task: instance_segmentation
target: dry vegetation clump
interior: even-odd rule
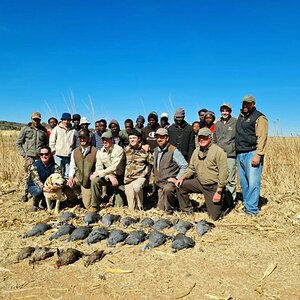
[[[130,246],[118,244],[115,248],[108,248],[105,241],[89,246],[79,241],[67,243],[63,240],[49,241],[48,237],[57,229],[53,228],[40,237],[22,239],[20,236],[38,222],[47,222],[53,225],[57,224],[57,217],[43,211],[36,213],[30,211],[30,203],[23,204],[18,201],[21,190],[10,194],[9,189],[16,188],[22,179],[22,159],[17,153],[15,145],[17,133],[6,136],[0,132],[0,207],[1,211],[0,218],[0,299],[127,299],[299,299],[300,291],[299,281],[300,271],[300,186],[299,179],[300,162],[297,158],[300,148],[300,138],[271,137],[268,142],[262,181],[262,205],[261,212],[257,218],[246,217],[241,211],[241,203],[220,221],[215,222],[216,227],[210,232],[199,238],[194,227],[187,234],[197,242],[194,248],[172,253],[169,241],[161,247],[142,252],[140,246]],[[96,249],[104,250],[107,254],[102,261],[87,268],[84,265],[85,257],[74,264],[57,270],[53,267],[57,258],[53,257],[32,266],[25,260],[17,264],[13,263],[17,254],[23,247],[36,245],[62,249],[72,247],[90,255]],[[174,221],[179,218],[195,223],[202,219],[208,219],[206,212],[198,212],[189,217],[179,212],[172,216],[167,216],[162,212],[155,209],[141,212],[131,212],[124,208],[114,208],[107,205],[100,212],[101,216],[107,213],[144,217],[148,216],[153,218],[166,217]],[[76,206],[73,210],[80,218],[73,221],[74,226],[82,226],[84,211]],[[119,223],[114,226],[129,232],[140,227],[124,229]],[[171,236],[177,233],[172,227],[164,232]],[[198,202],[203,202],[203,197],[197,197]]]

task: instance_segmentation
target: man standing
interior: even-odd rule
[[[169,119],[168,113],[164,112],[163,112],[160,117],[160,123],[161,127],[167,129],[170,125],[169,121],[168,123],[168,117]]]
[[[102,138],[101,138],[103,133],[106,131],[107,125],[107,121],[104,119],[100,119],[100,120],[95,122],[95,130],[94,137],[95,135],[96,148],[99,150],[103,147]]]
[[[258,207],[261,183],[261,176],[266,145],[268,134],[268,120],[262,113],[255,109],[255,97],[248,95],[243,98],[242,108],[236,124],[236,136],[235,140],[239,175],[243,196],[243,201],[245,209],[245,213],[251,215],[257,215],[259,211]]]
[[[139,115],[136,120],[136,122],[135,129],[142,133],[144,127],[145,119],[142,115]]]
[[[80,146],[73,150],[71,156],[70,168],[69,173],[69,178],[67,182],[70,187],[80,186],[82,197],[83,204],[86,209],[90,208],[96,211],[98,210],[98,203],[95,195],[91,194],[91,183],[90,176],[95,170],[97,148],[90,145],[90,133],[88,129],[82,129],[78,131],[78,135],[80,142]]]
[[[200,128],[202,128],[206,127],[204,119],[205,113],[209,111],[205,108],[203,108],[199,110],[198,113],[200,124]]]
[[[125,198],[125,194],[123,190],[123,183],[125,163],[125,155],[122,147],[114,143],[112,133],[109,131],[102,133],[103,148],[97,152],[96,159],[96,169],[94,173],[90,176],[91,182],[91,192],[95,195],[99,205],[101,201],[101,187],[106,186],[113,187],[115,196],[115,206],[123,206],[123,198]]]
[[[124,182],[125,184],[125,191],[127,199],[128,204],[128,208],[131,210],[137,209],[142,210],[143,208],[143,188],[147,178],[149,174],[149,165],[151,162],[152,156],[149,151],[146,151],[146,147],[143,147],[141,143],[141,133],[134,128],[129,134],[129,145],[125,148],[126,162]]]
[[[44,196],[44,192],[51,192],[52,190],[48,187],[44,187],[44,183],[49,176],[54,173],[60,173],[60,169],[58,165],[54,161],[51,151],[51,148],[47,146],[43,146],[39,151],[39,155],[40,159],[36,160],[33,164],[30,169],[30,178],[28,184],[28,192],[32,195],[33,199],[33,204],[32,211],[37,211],[40,207],[39,208],[40,201],[45,200]]]
[[[220,216],[222,211],[222,194],[227,183],[227,176],[228,178],[226,155],[224,151],[217,145],[212,143],[212,138],[210,130],[207,128],[200,128],[198,135],[198,139],[199,145],[193,153],[188,167],[183,175],[175,184],[179,187],[178,192],[178,197],[179,201],[189,201],[189,193],[202,193],[204,196],[208,214],[213,220],[217,220]],[[187,179],[193,177],[194,175],[195,177],[191,179]]]
[[[48,138],[47,129],[41,125],[41,114],[38,112],[33,112],[31,115],[31,122],[26,126],[21,129],[16,145],[19,153],[24,159],[24,169],[25,173],[24,178],[24,194],[21,199],[22,202],[28,202],[28,182],[30,174],[30,168],[34,161],[39,158],[39,150],[43,147],[48,145]]]
[[[61,169],[62,175],[65,179],[68,179],[69,174],[70,158],[73,145],[74,137],[74,128],[73,130],[70,123],[71,121],[71,115],[68,113],[63,113],[61,118],[61,122],[52,130],[50,137],[49,145],[54,155],[55,162],[59,165]]]
[[[155,183],[158,187],[158,208],[167,212],[167,214],[172,214],[176,206],[178,206],[178,201],[176,197],[176,188],[175,184],[178,178],[180,178],[186,169],[188,165],[185,159],[179,150],[174,146],[169,143],[169,137],[167,129],[163,128],[159,128],[156,132],[155,136],[156,135],[158,146],[154,151],[154,171]],[[192,212],[192,207],[189,199],[180,199],[179,204],[179,208],[183,211],[188,212]]]
[[[157,113],[153,111],[148,116],[148,124],[144,129],[142,135],[142,142],[144,145],[148,144],[150,148],[150,151],[153,152],[155,147],[157,147],[156,136],[155,138],[155,133],[158,128],[160,128],[160,124],[158,122],[158,117]]]
[[[187,123],[184,119],[185,117],[185,113],[184,109],[180,108],[178,109],[177,109],[175,113],[174,118],[175,123],[171,125],[168,129],[169,137],[169,143],[175,146],[182,154],[188,163],[190,159],[195,148],[195,142],[193,130],[191,125]]]
[[[215,130],[213,136],[213,141],[225,151],[227,155],[228,175],[228,179],[227,188],[229,192],[230,192],[232,196],[232,200],[235,201],[236,197],[236,159],[235,142],[235,138],[236,118],[231,116],[232,108],[231,103],[225,103],[220,106],[221,118],[215,123]]]

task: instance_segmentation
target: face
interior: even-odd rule
[[[204,118],[205,112],[200,112],[199,117],[200,122],[204,122]]]
[[[113,140],[111,139],[106,138],[102,138],[104,148],[107,150],[112,146],[113,142]]]
[[[43,148],[41,148],[39,152],[40,158],[40,159],[44,164],[48,164],[51,158],[51,153],[47,150],[49,149]]]
[[[76,126],[78,126],[80,122],[80,119],[73,119],[73,124]]]
[[[38,127],[40,125],[41,121],[39,118],[33,118],[32,121],[32,126],[34,127]]]
[[[106,128],[105,124],[102,122],[96,122],[95,125],[95,130],[98,132],[104,132]]]
[[[83,129],[88,129],[89,125],[90,124],[82,124],[79,126]]]
[[[213,118],[211,115],[206,115],[206,116],[204,120],[207,125],[209,125],[213,124],[214,119]]]
[[[114,133],[118,132],[118,126],[116,124],[112,123],[110,127],[111,131]]]
[[[180,125],[183,123],[184,119],[184,117],[175,117],[175,122]]]
[[[254,102],[249,103],[244,101],[243,100],[242,107],[242,111],[245,115],[246,114],[254,107]]]
[[[200,124],[198,123],[194,123],[192,128],[195,134],[197,134],[199,132],[200,128]]]
[[[138,128],[143,128],[144,123],[143,119],[137,119],[136,124]]]
[[[49,123],[50,128],[53,129],[56,125],[57,127],[57,123],[56,120],[52,119],[50,119],[48,125]]]
[[[156,135],[157,143],[158,144],[160,148],[164,148],[167,144],[169,140],[169,136],[167,135]]]
[[[198,142],[200,147],[205,148],[211,143],[211,136],[198,136]]]
[[[125,124],[125,129],[128,134],[133,128],[132,124],[128,122],[126,123]]]
[[[79,137],[81,147],[82,145],[83,147],[88,146],[89,142],[89,137],[81,137],[83,136]]]
[[[71,121],[68,119],[63,119],[61,122],[61,124],[64,125],[62,126],[66,128],[69,127]]]
[[[223,107],[222,106],[221,111],[222,118],[226,120],[227,119],[228,119],[231,113],[230,109],[227,107]]]
[[[153,118],[149,118],[149,121],[148,121],[151,127],[152,126],[156,123],[156,120]]]
[[[162,119],[161,117],[160,123],[163,128],[168,122],[168,118],[163,117]]]
[[[137,147],[139,145],[140,141],[140,137],[134,135],[130,135],[129,138],[129,144],[133,147]]]

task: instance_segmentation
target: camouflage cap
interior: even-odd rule
[[[31,114],[31,118],[33,119],[38,118],[36,119],[41,119],[41,114],[38,112],[34,112]]]
[[[104,132],[101,137],[102,139],[106,138],[107,139],[111,139],[112,138],[112,134],[111,131],[107,130],[109,131]]]
[[[232,107],[230,103],[226,102],[227,103],[223,103],[220,107],[220,109],[221,111],[223,107],[226,107],[230,109],[230,111],[232,111]]]
[[[242,101],[244,102],[251,103],[253,103],[251,102],[255,103],[255,97],[254,97],[250,95],[246,95],[246,97],[245,95]]]
[[[211,136],[211,133],[209,129],[205,127],[203,128],[201,128],[198,133],[198,136],[207,136],[205,137],[210,136]]]

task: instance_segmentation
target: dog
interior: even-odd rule
[[[44,187],[46,187],[52,191],[50,192],[44,192],[45,199],[47,204],[47,208],[48,212],[52,212],[51,205],[51,201],[56,201],[55,210],[54,208],[55,214],[59,213],[60,202],[67,200],[66,196],[62,193],[62,189],[65,184],[65,181],[61,175],[62,174],[56,173],[52,173],[46,180],[44,184]]]

